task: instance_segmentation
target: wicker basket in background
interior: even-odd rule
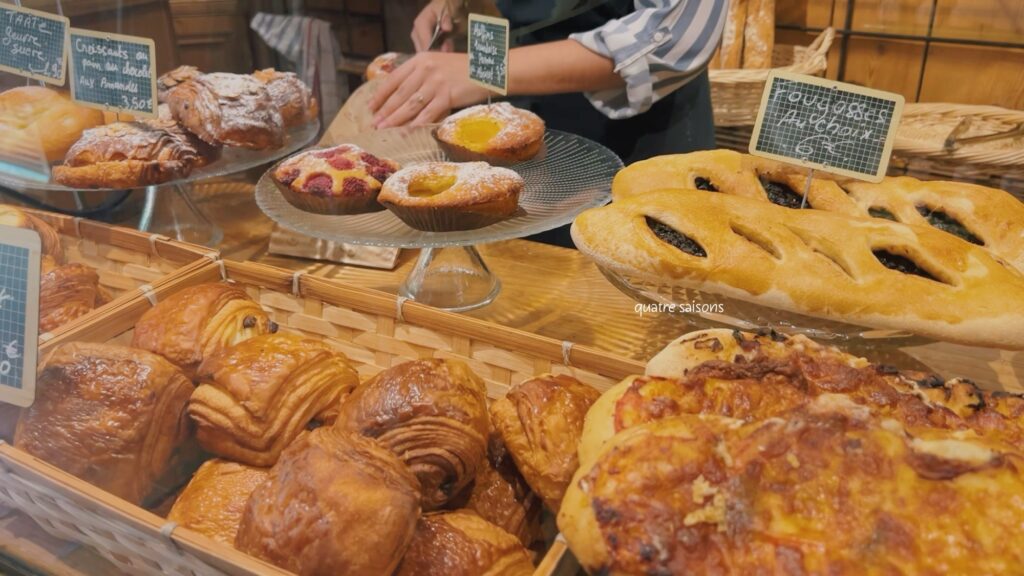
[[[772,69],[715,69],[709,71],[715,126],[754,126],[765,84],[772,69],[820,77],[827,69],[827,55],[835,36],[834,28],[826,28],[809,46],[774,45],[772,60]]]
[[[1024,111],[1013,110],[999,107],[948,103],[907,103],[904,108],[902,119],[893,145],[893,155],[905,159],[926,159],[945,162],[957,167],[967,165],[994,170],[1024,169],[1024,133],[1015,132],[1024,124]],[[951,148],[946,147],[947,138],[964,122],[968,122],[956,137],[962,139],[1013,133],[1014,136],[987,141],[970,142]]]
[[[282,329],[329,341],[348,356],[364,378],[401,362],[419,358],[454,358],[466,362],[486,383],[490,399],[505,395],[510,386],[542,372],[567,373],[604,391],[626,375],[643,373],[643,364],[588,347],[562,342],[464,316],[445,312],[388,294],[259,264],[207,261],[178,272],[170,282],[160,282],[149,295],[157,302],[186,287],[224,279],[236,282],[261,304]],[[90,546],[125,573],[143,575],[285,574],[265,564],[191,530],[179,528],[157,515],[104,492],[9,445],[0,443],[0,505],[16,508],[56,537]],[[137,291],[129,301],[101,316],[77,323],[40,347],[40,357],[61,343],[76,341],[129,343],[135,322],[153,303]],[[554,541],[535,575],[552,576],[573,563],[563,541]]]

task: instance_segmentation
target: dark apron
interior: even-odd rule
[[[647,112],[628,119],[613,120],[601,113],[580,93],[515,98],[516,105],[532,110],[545,120],[547,127],[580,135],[603,144],[616,153],[627,164],[662,154],[690,152],[715,148],[714,128],[708,78],[705,70],[699,76],[653,105]],[[633,0],[610,0],[579,15],[557,22],[516,38],[515,45],[527,45],[565,39],[572,33],[593,30],[613,19],[620,18],[635,10]],[[516,30],[558,17],[556,4],[574,4],[556,0],[500,0],[497,4],[503,15],[510,20],[512,36],[516,37]],[[566,227],[533,236],[528,239],[569,247],[573,246]]]

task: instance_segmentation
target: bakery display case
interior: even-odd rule
[[[414,57],[408,32],[425,2],[130,0],[65,4],[23,0],[24,7],[69,16],[71,28],[153,38],[153,115],[86,106],[69,88],[0,71],[0,246],[9,227],[32,231],[40,239],[39,332],[34,401],[23,409],[2,401],[13,347],[0,345],[0,573],[20,575],[526,575],[771,573],[1016,574],[1024,559],[1010,535],[1024,520],[1020,499],[1024,401],[1024,197],[1019,96],[994,84],[1019,85],[1015,62],[1024,40],[1004,24],[1020,12],[995,2],[901,0],[896,3],[721,0],[723,37],[710,55],[708,90],[719,140],[713,149],[682,153],[674,146],[626,162],[615,154],[622,131],[591,138],[556,128],[542,106],[496,95],[422,125],[375,129],[374,98]],[[899,92],[906,100],[887,177],[875,183],[749,154],[750,134],[766,82],[779,70]],[[937,89],[978,54],[1002,54],[1002,80]],[[455,2],[451,33],[436,25],[430,46],[465,47],[463,9],[494,16],[507,2]],[[8,330],[5,291],[14,269],[0,273],[0,336]],[[562,227],[574,249],[528,239]],[[287,256],[273,252],[272,236],[298,238]],[[534,31],[512,28],[512,46]]]

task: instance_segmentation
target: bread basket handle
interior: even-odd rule
[[[835,38],[835,29],[832,27],[828,27],[808,46],[808,50],[810,58],[825,58]]]

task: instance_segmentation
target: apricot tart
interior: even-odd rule
[[[506,102],[493,104],[473,106],[448,117],[439,126],[434,134],[444,150],[455,160],[484,160],[494,163],[511,163],[529,160],[539,152],[543,143],[545,124],[541,118],[529,111],[517,108]]]
[[[489,225],[513,216],[518,208],[518,199],[523,186],[523,179],[511,169],[494,167],[484,162],[459,163],[443,162],[429,162],[400,170],[385,182],[378,201],[411,227],[427,231],[446,231],[475,229]]]
[[[310,212],[335,215],[364,213],[382,210],[377,197],[385,180],[401,167],[396,162],[375,156],[354,145],[346,144],[331,148],[308,151],[294,156],[283,162],[274,170],[272,177],[280,186],[282,193],[292,205]]]

